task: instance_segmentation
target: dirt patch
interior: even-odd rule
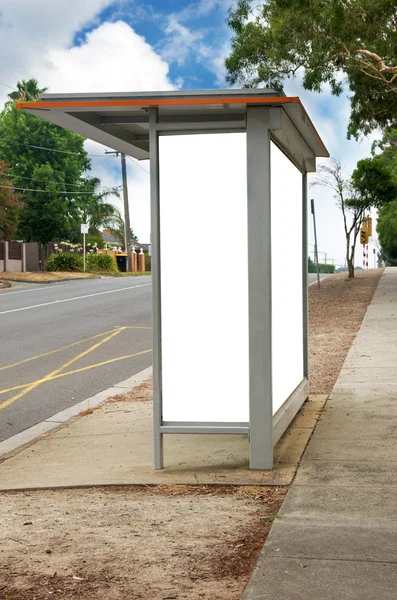
[[[286,492],[286,488],[199,486],[140,487],[13,493],[0,494],[2,525],[0,533],[0,599],[5,600],[46,600],[50,599],[118,600],[147,599],[236,600],[240,597],[268,531]]]
[[[309,349],[310,393],[315,394],[327,394],[331,393],[352,343],[359,329],[383,271],[377,270],[357,271],[354,279],[349,280],[345,273],[322,280],[320,289],[314,285],[309,287]]]
[[[133,389],[126,393],[120,394],[110,398],[107,402],[141,402],[145,401],[152,400],[153,392],[153,388],[152,381],[151,379],[144,382]]]
[[[0,279],[0,290],[9,288],[11,287],[11,283],[10,282],[5,280],[6,279]]]
[[[89,273],[69,272],[48,272],[43,272],[5,272],[1,274],[2,279],[10,281],[16,281],[38,283],[45,281],[57,281],[61,279],[69,279],[92,278],[93,274]]]

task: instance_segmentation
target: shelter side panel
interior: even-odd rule
[[[194,422],[247,422],[249,418],[248,280],[246,133],[207,134],[161,136],[159,142],[160,186],[160,228],[161,274],[163,421]]]
[[[302,174],[279,148],[271,141],[271,172],[272,254],[272,364],[273,386],[273,415],[280,408],[303,379],[303,338],[302,257]]]

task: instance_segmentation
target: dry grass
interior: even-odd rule
[[[107,402],[139,402],[152,400],[153,390],[152,380],[149,379],[126,393],[117,395],[113,397],[109,398]]]
[[[309,344],[310,390],[312,394],[327,394],[331,392],[353,341],[359,329],[383,271],[378,270],[357,271],[355,279],[349,280],[344,273],[322,280],[320,289],[313,285],[309,289]]]
[[[45,271],[41,272],[3,272],[0,277],[5,280],[12,281],[16,281],[38,283],[45,281],[56,281],[62,279],[89,278],[94,276],[90,273],[72,272],[48,272]]]

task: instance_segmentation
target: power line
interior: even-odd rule
[[[130,160],[137,166],[150,175],[150,172],[147,170],[142,166],[135,160],[131,157],[132,156],[127,155]]]
[[[48,190],[29,189],[25,188],[21,188],[17,187],[0,185],[0,188],[6,189],[10,189],[19,191],[28,192],[34,192],[49,193]],[[85,192],[77,191],[73,192],[69,191],[57,191],[54,193],[61,194],[79,194],[90,195],[94,195],[94,192]],[[112,188],[109,188],[109,191],[112,191]]]
[[[7,85],[8,84],[5,84],[1,82],[0,81],[0,85],[3,85],[1,86],[6,87],[13,90],[14,92],[15,90],[16,89],[12,87]]]
[[[9,177],[15,179],[22,179],[31,180],[48,183],[52,183],[51,181],[30,177],[25,176],[21,176],[16,174],[1,172],[0,170],[0,177],[3,176]],[[120,185],[118,186],[113,187],[115,188],[110,188],[107,186],[98,186],[94,189],[100,189],[111,190],[116,188],[121,187]],[[80,187],[80,184],[70,184],[64,183],[63,185],[68,187],[72,186],[73,187]]]
[[[99,157],[104,158],[103,154],[85,154],[78,152],[74,152],[62,150],[54,148],[50,148],[36,145],[29,144],[24,142],[20,142],[4,138],[0,138],[0,143],[4,143],[3,142],[12,144],[21,145],[33,148],[52,152],[78,156],[83,157]]]

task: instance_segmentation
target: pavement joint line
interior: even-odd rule
[[[5,408],[28,393],[42,384],[52,379],[64,369],[75,363],[75,362],[84,357],[108,341],[116,336],[124,330],[123,328],[118,328],[108,336],[71,359],[70,359],[44,377],[29,384],[23,386],[24,390],[0,404],[0,410]]]
[[[152,351],[152,349],[148,349],[140,352],[110,359],[102,362],[64,373],[60,373],[51,377],[46,379],[45,382],[60,378],[65,376],[79,373],[90,369],[99,367],[108,364],[140,355],[148,353]],[[0,390],[0,395],[17,389],[21,389],[31,385],[36,382],[30,382],[30,383],[12,387],[5,390]],[[2,409],[3,405],[0,404],[0,410]]]
[[[397,565],[397,561],[392,561],[372,559],[358,559],[343,558],[321,557],[295,556],[283,556],[272,554],[268,555],[273,559],[286,560],[290,560],[313,561],[336,562],[366,563],[384,564]]]
[[[63,303],[97,296],[101,295],[110,294],[122,291],[125,291],[137,288],[151,286],[151,283],[145,283],[131,286],[98,292],[70,298],[43,303],[26,307],[22,307],[8,310],[4,311],[0,311],[0,315],[12,313],[27,310],[50,305]]]
[[[1,442],[0,443],[0,461],[8,458],[8,454],[29,444],[44,435],[48,434],[53,430],[67,423],[71,418],[75,417],[88,408],[95,408],[103,403],[110,397],[117,393],[117,388],[124,392],[129,391],[141,384],[152,376],[152,367],[148,367],[127,379],[104,390],[62,411],[55,414],[43,421]],[[128,382],[130,382],[129,388],[123,386]]]

